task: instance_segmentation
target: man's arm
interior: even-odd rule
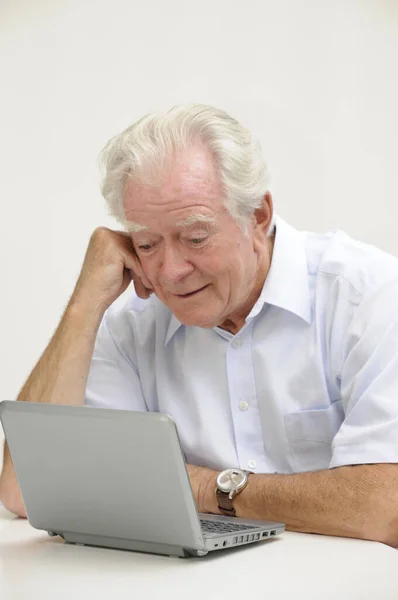
[[[367,539],[382,542],[394,547],[398,547],[398,464],[375,464],[367,465],[342,466],[333,469],[289,475],[269,474],[250,475],[247,487],[233,500],[238,517],[285,522],[289,530],[302,532]],[[206,468],[188,467],[190,476],[195,482],[193,487],[200,512],[219,513],[214,490],[217,473]]]
[[[35,402],[82,405],[84,401],[84,394],[97,330],[101,319],[101,315],[85,312],[83,307],[74,306],[72,302],[68,307],[53,338],[18,396],[18,400]],[[8,510],[22,517],[26,517],[26,512],[21,496],[7,443],[5,444],[3,468],[0,479],[0,500]]]
[[[149,297],[149,292],[133,272],[135,261],[132,244],[127,234],[101,228],[96,230],[91,238],[80,277],[68,306],[53,338],[18,396],[18,400],[44,403],[84,405],[86,386],[97,332],[102,318],[105,311],[127,287],[134,276],[136,292],[143,298]],[[8,448],[5,443],[3,468],[0,478],[0,500],[7,509],[22,517],[26,517],[26,513]]]

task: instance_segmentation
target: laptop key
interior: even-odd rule
[[[213,533],[229,533],[238,532],[242,531],[255,529],[255,527],[246,525],[230,523],[226,523],[201,519],[201,525],[204,532]]]

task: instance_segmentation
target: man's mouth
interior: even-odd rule
[[[188,293],[184,294],[177,294],[175,295],[179,298],[188,298],[192,297],[196,295],[207,288],[209,286],[207,285],[205,286],[203,286],[203,287]]]

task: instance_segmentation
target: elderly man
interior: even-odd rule
[[[162,115],[148,115],[109,142],[102,155],[105,168],[103,192],[112,213],[123,224],[123,233],[100,228],[93,233],[77,285],[54,337],[20,393],[20,401],[86,404],[90,406],[168,413],[176,421],[199,511],[286,522],[290,530],[371,539],[398,546],[398,260],[339,231],[323,235],[300,233],[275,215],[267,183],[267,170],[260,149],[246,129],[224,112],[205,105],[178,106]],[[0,485],[0,499],[13,513],[26,515],[7,448]],[[216,481],[221,470],[238,469],[235,494],[230,500]],[[133,279],[135,288],[116,301]]]

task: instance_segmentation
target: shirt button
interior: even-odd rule
[[[247,401],[244,400],[239,403],[239,407],[241,411],[246,411],[249,407],[249,405]]]
[[[248,467],[251,469],[255,469],[256,467],[256,461],[254,460],[249,460],[248,463]]]
[[[239,338],[235,338],[232,342],[232,344],[231,344],[234,349],[236,349],[242,346],[242,340]]]

